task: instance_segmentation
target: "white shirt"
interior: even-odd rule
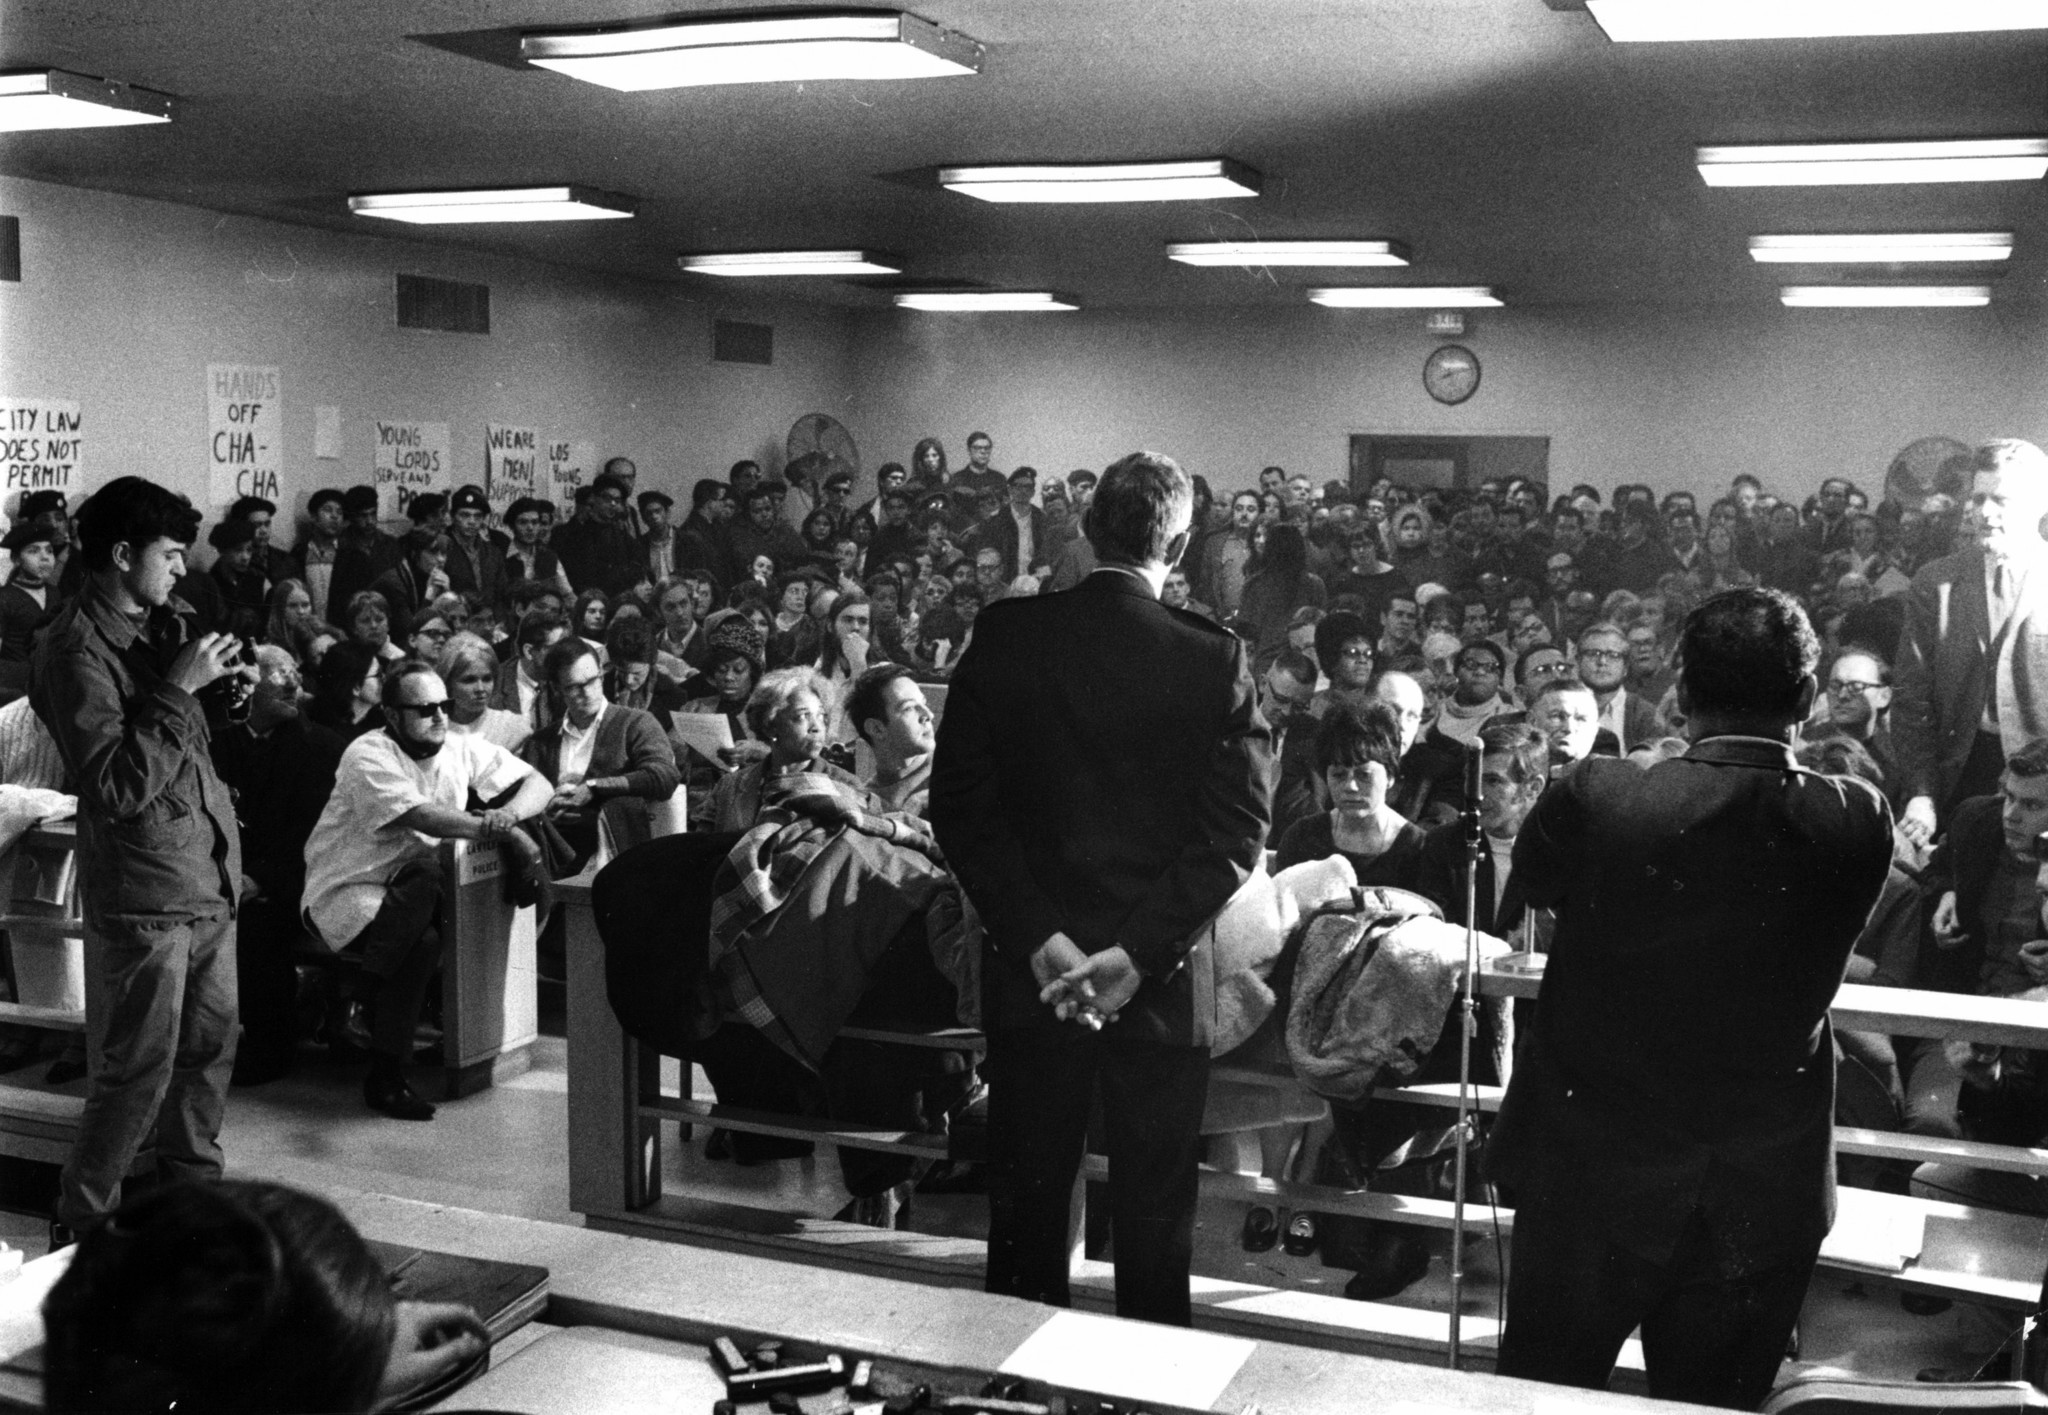
[[[1612,732],[1625,751],[1628,745],[1625,722],[1628,693],[1625,688],[1617,689],[1606,707],[1600,714],[1598,727]]]
[[[534,700],[541,690],[539,682],[529,677],[522,661],[515,670],[515,684],[519,699],[521,716],[530,724],[534,719]]]
[[[561,722],[562,733],[557,765],[556,786],[582,782],[587,778],[597,733],[610,704],[591,721],[588,729],[578,729],[571,715],[565,713]]]
[[[1032,508],[1028,507],[1021,510],[1012,508],[1011,514],[1017,527],[1018,539],[1018,548],[1016,562],[1017,573],[1022,574],[1027,571],[1033,560],[1035,549],[1033,541]]]
[[[467,725],[448,720],[448,729],[451,734],[476,735],[515,754],[534,733],[531,723],[517,714],[498,708],[486,708],[482,716]]]
[[[407,756],[387,731],[376,731],[350,742],[338,766],[335,787],[304,849],[308,870],[303,896],[306,915],[321,939],[337,951],[351,943],[375,917],[384,899],[387,882],[403,865],[432,858],[440,840],[395,823],[418,805],[431,804],[458,811],[466,809],[472,787],[486,800],[500,795],[533,773],[531,767],[475,733],[451,733],[438,753],[421,761]]]

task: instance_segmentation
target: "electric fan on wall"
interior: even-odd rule
[[[860,472],[859,454],[851,434],[835,419],[820,412],[800,417],[792,426],[787,437],[784,477],[793,483],[800,480],[820,489],[827,478],[841,472],[857,478]]]
[[[1943,495],[1961,501],[1969,490],[1971,449],[1957,439],[1941,436],[1920,438],[1907,445],[1892,460],[1885,478],[1885,496],[1906,507],[1921,508],[1930,496]]]

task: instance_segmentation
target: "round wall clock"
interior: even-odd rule
[[[1432,352],[1424,362],[1423,383],[1430,396],[1440,403],[1454,405],[1464,402],[1476,392],[1481,380],[1481,367],[1478,359],[1469,349],[1458,345],[1445,345]]]

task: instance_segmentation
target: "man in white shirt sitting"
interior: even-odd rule
[[[505,842],[529,869],[539,848],[515,826],[545,810],[553,791],[545,778],[512,754],[479,736],[448,733],[448,690],[432,667],[409,662],[399,668],[384,690],[385,729],[355,739],[340,759],[333,794],[308,840],[304,911],[314,932],[334,950],[355,949],[363,955],[343,1031],[372,1052],[364,1099],[371,1107],[397,1119],[431,1121],[435,1109],[407,1086],[403,1072],[429,984],[440,963],[442,940],[436,927],[443,885],[438,843],[450,838]],[[489,809],[470,809],[471,799],[503,802]]]

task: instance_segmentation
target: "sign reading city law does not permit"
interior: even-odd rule
[[[32,490],[56,489],[73,495],[81,489],[82,429],[80,405],[74,400],[0,397],[0,492],[11,504],[15,495]]]
[[[402,519],[412,498],[429,491],[447,491],[451,472],[448,423],[442,422],[417,422],[374,418],[373,480],[378,496],[380,520]]]
[[[281,370],[273,366],[209,365],[208,370],[210,497],[213,504],[224,506],[243,496],[258,496],[277,503],[280,499],[282,455]]]

